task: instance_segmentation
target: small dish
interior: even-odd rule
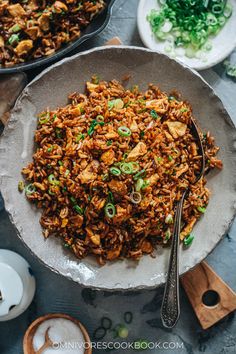
[[[211,67],[217,64],[222,61],[233,51],[236,46],[236,38],[235,34],[236,22],[236,2],[233,0],[229,1],[233,9],[231,16],[222,29],[216,36],[211,38],[212,49],[200,58],[189,58],[180,52],[177,54],[176,59],[182,62],[192,68],[198,70],[203,70]],[[138,8],[137,19],[138,30],[142,41],[146,47],[152,49],[170,56],[165,50],[167,43],[166,41],[158,41],[153,34],[149,23],[147,20],[147,16],[153,8],[158,10],[160,8],[159,4],[157,0],[140,0]]]
[[[90,338],[87,331],[83,325],[76,319],[68,315],[64,314],[56,313],[58,314],[49,314],[42,316],[38,318],[30,325],[25,333],[23,341],[23,348],[24,354],[31,354],[41,352],[42,349],[40,349],[35,352],[33,345],[33,340],[36,332],[39,327],[43,322],[48,321],[54,319],[60,319],[67,320],[72,322],[77,326],[78,326],[84,338],[84,343],[86,343],[84,351],[84,354],[90,354],[92,353],[91,344]],[[59,347],[59,343],[54,343],[53,347],[56,351]],[[46,339],[46,334],[45,337]]]

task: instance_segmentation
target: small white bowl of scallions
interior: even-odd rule
[[[202,70],[213,66],[224,60],[236,47],[236,0],[140,0],[138,8],[138,12],[137,19],[140,36],[145,46],[151,49],[156,50],[180,61],[197,70]]]

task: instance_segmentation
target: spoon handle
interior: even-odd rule
[[[175,219],[174,224],[174,228],[171,246],[171,250],[169,262],[169,266],[167,276],[161,310],[161,318],[163,326],[167,328],[173,328],[176,324],[179,318],[180,313],[179,292],[179,260],[178,256],[179,246],[179,239],[181,224],[181,218],[184,199],[187,191],[185,191],[177,205]]]

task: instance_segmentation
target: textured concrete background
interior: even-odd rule
[[[95,329],[99,326],[101,317],[106,316],[112,319],[114,325],[123,322],[123,315],[125,311],[133,311],[133,321],[129,328],[129,334],[128,341],[142,338],[150,341],[175,343],[175,349],[171,350],[157,349],[149,352],[154,353],[209,354],[236,353],[236,321],[233,313],[206,332],[201,329],[184,292],[181,289],[181,317],[177,326],[171,331],[162,328],[160,321],[160,307],[163,289],[126,293],[108,293],[92,291],[88,289],[83,289],[78,285],[49,271],[38,261],[31,256],[18,239],[14,229],[3,209],[0,213],[0,248],[7,248],[15,251],[24,256],[32,266],[37,282],[37,291],[33,302],[27,311],[17,319],[0,324],[0,354],[22,354],[22,341],[24,333],[30,323],[39,316],[51,312],[64,312],[76,317],[83,322],[92,337]],[[87,49],[102,44],[114,36],[119,36],[124,44],[142,46],[136,27],[136,13],[138,0],[117,0],[113,9],[113,13],[109,24],[103,33],[82,46],[80,50]],[[207,259],[208,263],[216,270],[216,272],[236,291],[236,278],[235,274],[236,262],[236,222],[230,232]],[[225,76],[222,64],[201,73],[214,88],[223,101],[232,117],[236,123],[236,83]],[[111,333],[107,333],[105,341],[112,339]],[[94,354],[106,352],[97,349]],[[126,350],[125,354],[134,352]],[[0,211],[3,205],[0,200]],[[122,354],[121,349],[116,352]]]

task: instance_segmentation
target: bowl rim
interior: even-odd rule
[[[177,63],[184,69],[193,75],[205,85],[214,98],[216,98],[225,114],[222,118],[233,127],[232,128],[236,133],[235,125],[221,100],[215,91],[199,73],[185,64],[175,59],[172,59],[163,53],[146,48],[134,46],[118,45],[112,46],[104,46],[93,48],[83,52],[78,53],[70,57],[65,58],[53,64],[52,66],[48,67],[33,79],[24,89],[18,98],[12,111],[13,113],[19,109],[17,107],[23,97],[28,94],[28,88],[40,79],[50,71],[57,67],[74,60],[79,57],[83,57],[92,53],[97,52],[108,51],[114,49],[120,51],[124,50],[137,51],[141,53],[155,53]],[[33,256],[37,258],[42,264],[55,273],[65,276],[68,279],[78,284],[82,287],[96,290],[111,291],[130,291],[156,288],[165,284],[166,274],[164,275],[164,279],[147,284],[146,283],[134,284],[120,284],[119,287],[114,287],[112,284],[108,286],[101,284],[97,285],[79,281],[74,279],[72,275],[62,273],[61,271],[50,265],[32,250],[22,237],[17,225],[14,222],[14,218],[6,206],[7,212],[13,225],[14,226],[18,236]],[[236,205],[233,209],[233,214],[228,224],[224,226],[224,231],[213,245],[212,244],[199,256],[195,259],[194,264],[186,265],[180,275],[181,276],[205,259],[215,248],[223,238],[228,231],[232,224],[236,215]],[[3,135],[6,138],[8,134],[8,127],[5,128]]]

